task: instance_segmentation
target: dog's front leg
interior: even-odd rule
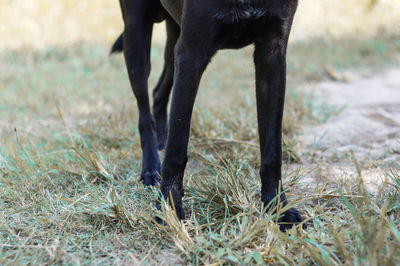
[[[178,219],[184,219],[184,213],[182,205],[183,189],[183,176],[187,161],[187,148],[189,139],[190,125],[193,108],[197,92],[201,77],[214,51],[209,51],[206,36],[205,34],[204,39],[193,31],[187,29],[183,31],[176,48],[176,68],[174,78],[174,82],[168,134],[165,157],[162,168],[162,172],[161,191],[164,198],[170,200],[171,194],[177,213]]]
[[[281,147],[282,141],[282,122],[285,96],[286,76],[286,50],[288,34],[281,30],[277,30],[269,35],[263,42],[257,42],[255,50],[256,80],[256,91],[259,131],[261,154],[261,166],[260,173],[262,184],[262,200],[266,206],[278,195],[280,190],[282,193],[279,199],[283,206],[287,204],[286,198],[283,192],[281,184],[281,175],[282,153]],[[283,214],[279,221],[281,230],[285,231],[303,220],[298,211],[294,209],[290,209]]]

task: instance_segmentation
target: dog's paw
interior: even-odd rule
[[[184,220],[185,218],[184,210],[181,204],[176,204],[175,206],[177,218],[180,220]],[[166,223],[164,218],[162,217],[156,216],[155,219],[156,222],[161,225],[165,225]],[[161,209],[160,205],[158,202],[156,205],[159,210]]]
[[[284,232],[290,229],[294,226],[301,223],[304,220],[301,215],[296,209],[292,208],[282,214],[282,217],[279,218],[278,223],[282,232]],[[306,229],[306,224],[303,224],[301,228]]]
[[[160,177],[159,171],[155,170],[150,170],[152,171],[142,171],[141,175],[140,180],[145,186],[153,186],[160,182],[159,176]]]
[[[183,207],[182,202],[181,200],[177,200],[171,201],[169,195],[167,199],[168,204],[170,204],[172,208],[172,209],[176,210],[176,214],[178,219],[181,220],[185,219],[185,215]],[[155,219],[158,224],[165,225],[166,223],[162,217],[155,217]],[[161,199],[159,199],[156,203],[156,208],[159,210],[161,210]],[[173,205],[172,203],[173,201]]]

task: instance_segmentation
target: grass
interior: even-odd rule
[[[107,45],[82,44],[66,49],[51,48],[40,51],[22,50],[2,53],[0,63],[2,89],[0,93],[1,136],[0,181],[0,263],[4,265],[19,264],[126,264],[146,263],[241,264],[349,264],[396,265],[400,260],[399,171],[393,168],[377,194],[370,194],[365,188],[362,181],[333,183],[329,180],[313,183],[301,182],[302,178],[311,174],[307,170],[290,167],[290,162],[301,160],[294,138],[306,121],[313,120],[312,98],[293,89],[295,83],[330,78],[322,69],[334,64],[337,58],[348,57],[339,70],[355,70],[363,68],[366,61],[381,67],[390,65],[392,56],[399,53],[399,43],[388,37],[389,41],[349,42],[349,55],[337,48],[337,42],[321,45],[320,41],[292,44],[289,65],[289,86],[284,127],[284,181],[290,200],[306,217],[310,226],[306,231],[294,229],[288,233],[281,233],[274,222],[278,214],[264,213],[260,204],[258,172],[259,163],[251,61],[248,49],[241,53],[228,52],[216,58],[206,74],[193,120],[192,137],[189,150],[190,159],[185,180],[186,192],[184,202],[188,220],[179,222],[170,207],[165,205],[161,213],[153,208],[158,190],[145,187],[138,182],[141,158],[140,147],[136,125],[137,115],[121,57],[107,57]],[[153,64],[156,73],[160,71],[161,50],[157,45],[153,52]],[[155,225],[153,220],[158,214],[166,218],[166,226]],[[383,54],[373,53],[380,42],[388,47]],[[209,101],[210,97],[224,99],[224,107]],[[157,75],[151,75],[151,84],[155,83]],[[224,68],[229,57],[230,68]],[[303,51],[311,51],[307,57]],[[295,63],[306,67],[294,67]],[[318,55],[326,55],[322,60]],[[216,69],[222,70],[214,75]]]
[[[281,233],[274,221],[276,216],[262,213],[259,203],[259,183],[256,169],[240,157],[231,160],[206,158],[200,162],[201,166],[190,167],[186,179],[186,194],[184,201],[188,218],[184,223],[179,222],[170,207],[165,205],[162,214],[156,211],[153,204],[157,196],[156,189],[146,188],[125,172],[129,160],[115,158],[112,153],[106,156],[98,150],[91,152],[77,139],[72,146],[68,138],[55,149],[46,151],[48,147],[39,148],[34,145],[13,148],[1,170],[1,200],[2,204],[0,258],[2,264],[50,264],[59,263],[74,264],[149,263],[192,263],[196,264],[253,263],[277,263],[281,264],[316,263],[324,265],[341,264],[354,264],[395,265],[399,259],[400,236],[399,229],[399,172],[392,172],[390,176],[395,182],[383,184],[377,195],[370,195],[364,188],[361,180],[356,184],[343,183],[331,188],[331,184],[322,183],[306,185],[299,182],[305,173],[300,170],[285,173],[285,183],[290,187],[289,196],[294,204],[299,206],[312,225],[305,231],[293,229],[289,234]],[[162,226],[152,223],[155,215],[165,216],[166,225]],[[28,140],[20,138],[19,143],[23,144]]]
[[[352,37],[334,39],[319,38],[308,41],[300,41],[296,42],[290,47],[290,51],[294,56],[288,59],[288,66],[292,79],[300,82],[306,80],[312,82],[329,78],[333,80],[346,81],[351,77],[351,72],[360,72],[366,75],[370,74],[371,72],[382,71],[385,67],[390,66],[399,62],[398,52],[400,48],[400,42],[397,35],[377,35],[373,37],[362,37],[357,39]]]

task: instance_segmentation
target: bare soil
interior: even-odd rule
[[[307,127],[299,140],[305,152],[312,156],[305,156],[310,164],[323,164],[322,169],[319,176],[333,177],[340,178],[353,173],[357,175],[361,174],[371,186],[382,182],[384,175],[384,170],[393,166],[398,166],[400,159],[400,68],[395,68],[382,73],[372,75],[368,77],[349,78],[352,81],[329,81],[318,84],[315,93],[317,102],[324,106],[338,110],[339,114],[331,117],[319,125]]]

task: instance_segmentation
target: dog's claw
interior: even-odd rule
[[[282,217],[278,220],[278,223],[282,232],[284,232],[290,229],[294,226],[300,223],[304,220],[301,215],[296,209],[292,208],[285,212]],[[308,226],[304,223],[302,226],[303,229],[306,229],[307,227]]]
[[[159,178],[159,171],[153,170],[151,171],[142,171],[141,175],[140,180],[145,186],[155,186],[160,181]]]

